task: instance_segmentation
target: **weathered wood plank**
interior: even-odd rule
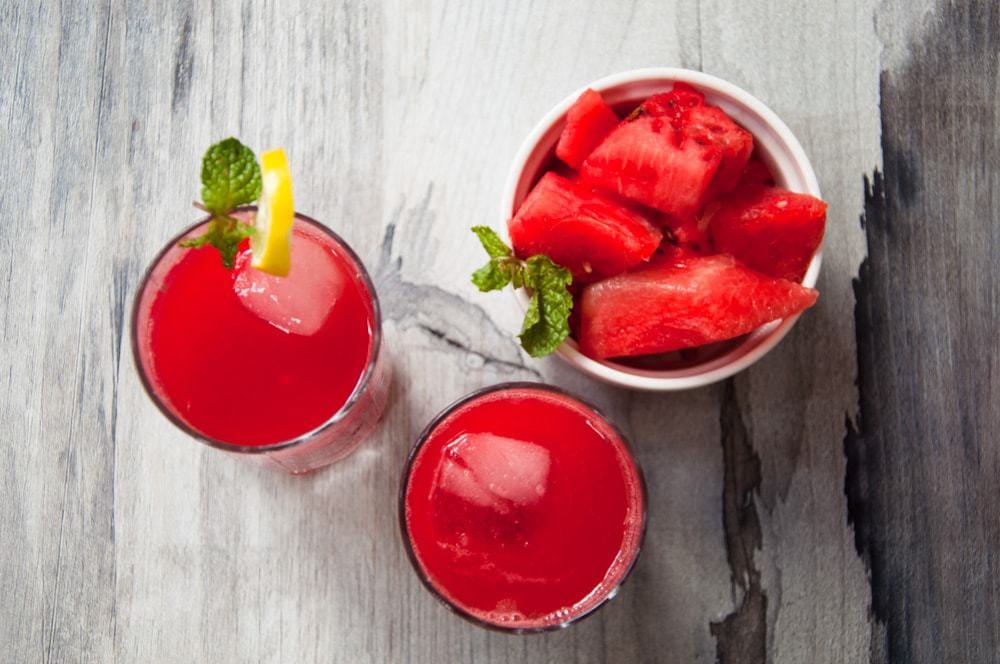
[[[908,3],[889,3],[879,23],[896,52],[881,80],[884,176],[876,172],[868,183],[865,227],[870,253],[856,285],[859,380],[861,395],[861,417],[845,443],[850,465],[846,484],[858,546],[871,566],[875,648],[874,662],[994,662],[1000,652],[1000,489],[1000,452],[996,433],[1000,425],[1000,335],[998,324],[1000,253],[1000,136],[997,129],[1000,10],[994,2],[941,3],[918,23],[916,33],[900,34],[894,19],[913,10]]]
[[[10,158],[4,179],[3,230],[5,287],[3,341],[8,388],[2,392],[6,473],[9,479],[0,490],[5,508],[0,519],[4,547],[2,589],[5,597],[0,622],[14,626],[15,639],[5,639],[4,656],[14,661],[65,661],[82,655],[102,660],[113,657],[114,585],[114,527],[110,510],[113,500],[115,401],[116,386],[109,277],[115,224],[104,224],[102,167],[108,144],[105,124],[111,111],[108,52],[111,16],[107,7],[55,6],[43,3],[5,8],[4,33],[19,52],[4,62],[17,62],[12,70],[4,67],[5,123],[3,151]]]

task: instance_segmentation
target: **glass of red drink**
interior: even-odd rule
[[[646,526],[646,498],[642,473],[623,434],[593,407],[558,389],[536,383],[510,383],[491,387],[464,397],[435,418],[413,446],[400,484],[399,515],[402,537],[414,569],[426,587],[455,613],[483,627],[512,632],[538,632],[565,627],[593,612],[615,595],[635,563]]]
[[[135,363],[147,393],[167,418],[196,439],[223,450],[250,455],[274,467],[296,474],[314,470],[347,456],[375,429],[388,399],[389,369],[382,346],[380,312],[374,288],[359,258],[337,234],[307,216],[296,213],[291,239],[292,267],[287,277],[276,277],[251,268],[247,241],[241,247],[232,270],[224,267],[217,250],[210,246],[190,249],[178,246],[179,241],[202,233],[209,219],[199,222],[169,242],[149,267],[135,299],[132,318],[132,345]],[[232,215],[251,224],[256,207],[241,207]]]

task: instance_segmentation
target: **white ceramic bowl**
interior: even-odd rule
[[[617,108],[636,106],[652,94],[668,90],[674,82],[684,82],[700,90],[705,96],[707,103],[719,106],[739,124],[751,132],[760,155],[771,170],[779,187],[820,197],[820,191],[814,171],[799,142],[784,123],[762,102],[744,90],[719,78],[696,71],[672,68],[648,68],[620,73],[598,80],[586,86],[600,92],[610,105]],[[762,326],[723,353],[704,362],[675,369],[656,370],[637,368],[611,361],[596,360],[581,353],[573,338],[564,342],[556,352],[572,366],[597,379],[627,388],[652,391],[669,391],[696,388],[722,380],[748,367],[768,352],[789,332],[798,315]],[[507,224],[551,158],[563,127],[566,113],[585,88],[580,88],[558,103],[532,130],[515,157],[505,188],[501,205],[501,228],[506,237]],[[821,247],[813,257],[802,283],[810,288],[816,284],[821,264]],[[528,299],[522,290],[514,292],[522,308],[526,308]]]

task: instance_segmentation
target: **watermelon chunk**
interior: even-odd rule
[[[771,276],[800,282],[814,254],[821,243],[824,233],[827,204],[814,197],[774,187],[750,186],[722,200],[712,215],[709,228],[712,243],[718,251],[731,254],[752,269]]]
[[[703,145],[716,147],[721,156],[721,163],[712,185],[712,193],[724,193],[733,190],[744,171],[753,151],[754,145],[752,135],[733,121],[720,107],[701,105],[687,109],[680,118],[682,136]]]
[[[653,117],[666,117],[670,118],[675,129],[680,129],[681,119],[686,111],[692,108],[703,105],[705,100],[703,94],[691,86],[684,83],[675,83],[670,91],[654,95],[647,99],[641,106],[642,112]]]
[[[661,228],[666,228],[668,232],[666,234],[671,241],[679,247],[701,254],[713,253],[707,232],[707,226],[703,225],[701,216],[691,216],[682,218],[666,217],[661,224]]]
[[[728,255],[697,256],[687,252],[675,251],[653,260],[648,266],[587,286],[580,300],[581,316],[578,341],[583,352],[595,358],[613,358],[665,352],[734,338],[750,332],[768,322],[793,315],[811,306],[816,300],[818,292],[790,281],[767,277],[747,268]]]
[[[772,186],[776,183],[770,170],[764,162],[755,157],[751,157],[744,169],[736,188],[740,190],[763,186]]]
[[[642,111],[649,116],[669,118],[672,126],[679,132],[681,141],[690,140],[717,148],[721,156],[721,163],[712,185],[712,193],[724,193],[732,190],[738,182],[751,155],[754,145],[752,135],[734,122],[721,108],[705,104],[704,95],[692,87],[683,83],[676,83],[669,92],[654,95],[642,104]]]
[[[508,224],[509,233],[515,251],[521,258],[541,253],[571,270],[575,281],[590,282],[620,273],[649,259],[661,242],[663,234],[641,214],[622,205],[580,183],[575,182],[550,171],[535,186]]]
[[[619,118],[598,92],[588,88],[568,110],[565,125],[556,148],[556,155],[569,166],[578,170],[586,158],[619,123]]]
[[[679,218],[694,214],[703,201],[706,191],[720,164],[721,157],[717,149],[692,141],[682,141],[666,118],[641,116],[636,119],[619,125],[587,158],[581,170],[583,178],[596,186],[631,200]]]

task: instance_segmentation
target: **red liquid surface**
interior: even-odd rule
[[[244,245],[232,271],[225,269],[216,249],[209,247],[179,251],[152,302],[143,349],[143,361],[153,388],[187,424],[205,436],[237,445],[264,445],[292,439],[324,423],[341,408],[355,388],[366,367],[373,345],[373,309],[370,297],[351,260],[327,234],[298,222],[293,230],[292,267],[289,276],[281,279],[260,272],[249,266],[249,250]]]
[[[405,493],[405,524],[413,553],[428,582],[449,602],[479,620],[510,628],[540,628],[566,622],[596,607],[617,587],[637,554],[643,526],[644,505],[640,477],[626,447],[608,423],[574,399],[545,390],[519,387],[488,393],[458,407],[437,425],[413,459]]]

